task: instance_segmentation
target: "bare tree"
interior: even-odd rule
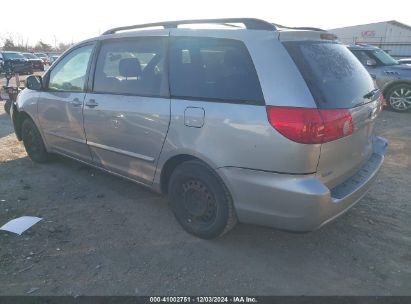
[[[41,40],[39,41],[35,44],[34,49],[35,51],[48,52],[52,51],[53,49],[53,47],[49,44],[45,43]]]
[[[3,39],[3,49],[7,51],[28,51],[28,45],[27,40],[25,44],[23,36],[19,35],[18,38],[17,43],[15,38],[11,35],[10,35]]]
[[[69,48],[74,44],[73,42],[69,43],[61,42],[58,41],[57,36],[54,36],[54,47],[50,44],[46,43],[41,40],[38,41],[34,46],[29,44],[28,38],[20,34],[11,35],[10,33],[5,35],[0,35],[0,48],[6,51],[10,51],[33,52],[43,52],[47,53],[52,52],[63,52]]]
[[[74,44],[72,43],[65,43],[61,42],[58,44],[58,48],[57,46],[56,51],[63,52],[69,48]]]

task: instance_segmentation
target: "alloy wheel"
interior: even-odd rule
[[[411,107],[411,88],[403,87],[401,87],[393,91],[389,98],[389,102],[391,107],[396,110],[401,111],[406,111],[410,109]]]

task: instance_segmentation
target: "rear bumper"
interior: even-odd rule
[[[41,61],[37,61],[39,62],[32,62],[32,68],[34,69],[38,69],[42,70],[44,67],[44,63]]]
[[[373,140],[373,153],[368,162],[346,181],[332,189],[327,188],[315,175],[297,175],[279,174],[254,170],[229,167],[224,167],[219,170],[233,197],[234,203],[239,221],[245,223],[251,223],[288,230],[301,232],[315,230],[341,215],[354,205],[366,194],[380,169],[383,163],[387,140],[376,136]]]

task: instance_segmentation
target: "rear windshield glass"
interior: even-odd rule
[[[365,101],[363,96],[374,89],[374,85],[372,80],[368,73],[356,57],[344,46],[340,44],[331,42],[294,41],[283,43],[298,67],[310,90],[319,108],[351,108]]]

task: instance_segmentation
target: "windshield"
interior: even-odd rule
[[[33,59],[38,59],[38,57],[30,53],[23,53],[23,54],[26,58]]]
[[[41,57],[47,57],[47,55],[43,53],[35,53],[36,56]]]
[[[387,53],[382,50],[373,50],[372,53],[382,64],[387,65],[395,65],[399,64],[397,60],[396,60]]]
[[[352,53],[343,45],[337,43],[302,41],[294,41],[290,42],[283,42],[300,71],[316,101],[319,108],[327,109],[336,108],[351,108],[363,101],[363,96],[374,89],[374,85],[372,79],[362,65]]]
[[[25,57],[19,53],[3,53],[3,55],[4,59],[8,60],[17,59],[22,59],[22,58],[24,59]]]

